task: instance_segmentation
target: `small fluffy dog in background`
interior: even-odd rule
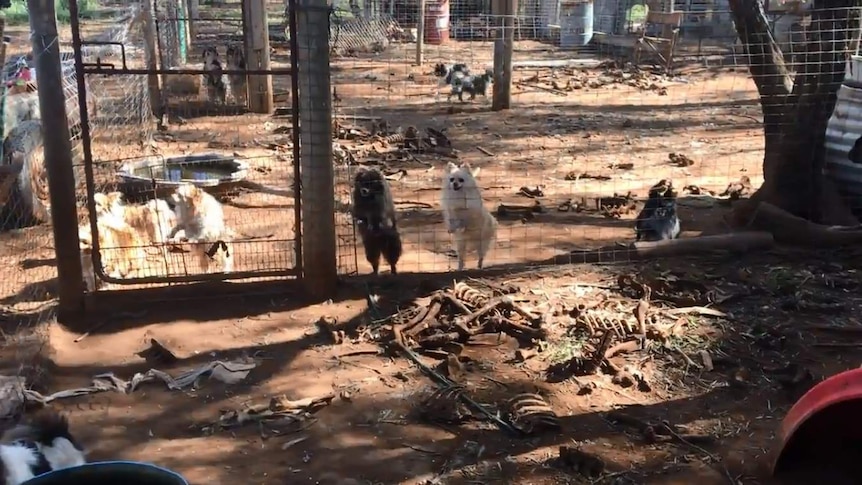
[[[635,228],[637,241],[657,241],[675,239],[679,236],[681,229],[676,207],[676,199],[677,195],[670,180],[665,180],[660,181],[650,189],[648,198],[643,208],[637,217]]]
[[[466,253],[475,251],[478,255],[478,268],[483,268],[484,259],[496,238],[497,222],[491,213],[485,208],[480,188],[476,179],[481,169],[472,169],[468,162],[459,166],[450,162],[445,170],[443,178],[441,205],[445,224],[449,233],[454,235],[458,260],[458,270],[464,270]]]
[[[470,75],[468,65],[461,63],[450,65],[439,63],[435,65],[434,71],[434,75],[440,79],[440,85],[448,85],[452,83],[453,79]]]
[[[168,236],[169,240],[192,243],[193,251],[197,256],[202,269],[206,272],[210,267],[212,260],[220,260],[223,272],[228,273],[233,271],[233,258],[228,240],[231,234],[225,225],[223,207],[212,195],[190,183],[186,183],[179,186],[175,193],[171,195],[171,200],[175,206],[176,224]]]
[[[234,99],[239,105],[246,105],[248,97],[247,88],[247,76],[244,74],[230,74],[229,77],[231,92]],[[242,46],[234,45],[229,45],[226,52],[227,70],[246,70],[246,63]]]
[[[84,450],[70,432],[68,422],[64,416],[52,411],[41,411],[28,423],[18,425],[5,432],[0,440],[0,465],[3,469],[2,473],[5,485],[19,485],[38,475],[54,470],[86,464],[86,460]]]
[[[466,91],[470,96],[469,100],[474,100],[477,94],[487,97],[487,88],[492,83],[493,77],[493,70],[487,69],[485,73],[481,75],[470,75],[454,78],[451,84],[450,99],[452,95],[457,95],[459,101],[463,102],[463,95]]]
[[[203,52],[203,60],[204,62],[203,69],[209,72],[205,76],[205,84],[207,91],[207,96],[209,101],[224,104],[226,100],[227,87],[224,81],[223,69],[217,49],[213,47],[206,47]]]
[[[367,261],[371,264],[374,275],[378,274],[380,260],[382,256],[390,266],[392,274],[397,274],[396,265],[402,253],[402,244],[396,223],[394,202],[388,182],[379,170],[362,168],[355,175],[352,197],[353,213],[363,244]]]
[[[442,86],[449,86],[451,87],[456,80],[464,77],[469,76],[469,69],[466,64],[461,63],[452,65],[437,63],[434,68],[434,75],[439,78],[437,95]],[[451,88],[450,90],[449,98],[451,99]]]

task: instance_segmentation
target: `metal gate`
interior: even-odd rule
[[[260,41],[244,34],[247,0],[243,4],[173,0],[146,0],[140,4],[116,3],[118,14],[109,20],[83,20],[76,0],[69,0],[83,152],[82,172],[86,189],[78,197],[88,210],[80,212],[82,260],[90,292],[99,287],[100,282],[123,285],[164,284],[210,280],[286,277],[300,275],[298,117],[297,106],[295,36],[288,37],[277,27],[286,25],[295,32],[295,9],[289,8],[289,21],[282,22],[283,4],[267,12],[276,32],[270,32],[272,61],[268,69],[249,69],[245,61],[252,54],[269,58],[270,52],[260,54]],[[248,104],[271,94],[277,115],[249,113]],[[271,80],[275,83],[270,93],[255,89]],[[88,107],[86,92],[93,93]]]

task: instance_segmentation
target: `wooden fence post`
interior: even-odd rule
[[[416,55],[416,66],[422,66],[424,61],[423,57],[424,55],[424,40],[425,16],[426,0],[418,0],[418,19],[417,24]],[[395,0],[390,0],[394,3]]]
[[[266,0],[243,0],[244,16],[244,26],[243,26],[246,50],[247,68],[253,70],[270,70],[270,50],[268,24],[266,8]],[[249,110],[255,113],[269,114],[273,112],[272,75],[268,74],[248,75],[249,81],[249,94],[248,103]]]
[[[197,28],[200,17],[200,13],[199,0],[187,0],[187,11],[189,20],[188,20],[190,44],[196,39],[198,32]]]
[[[33,54],[36,70],[44,149],[44,161],[47,173],[52,225],[58,273],[59,319],[63,321],[75,318],[84,312],[84,287],[79,245],[77,214],[76,186],[73,165],[73,160],[60,61],[55,5],[53,0],[27,0],[29,15]]]
[[[148,89],[152,113],[160,121],[163,114],[163,108],[161,96],[161,89],[160,76],[154,72],[158,69],[158,57],[155,19],[152,0],[143,0],[142,3],[144,47],[146,60],[145,58],[147,70],[152,71],[148,76]]]
[[[517,12],[517,0],[492,0],[492,13],[495,17],[497,25],[497,34],[494,46],[494,77],[492,101],[492,110],[497,111],[510,108],[511,102],[512,65],[514,42],[514,16]]]
[[[311,296],[320,299],[329,298],[336,289],[337,271],[334,193],[334,173],[332,159],[332,114],[329,43],[329,24],[330,8],[327,0],[296,0],[297,32],[290,33],[297,36],[297,42],[299,99],[301,164],[302,264],[306,288]]]

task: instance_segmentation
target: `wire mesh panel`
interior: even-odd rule
[[[92,114],[92,164],[95,175],[92,204],[96,219],[96,231],[90,236],[88,220],[82,227],[82,252],[88,289],[92,291],[107,283],[112,287],[200,281],[208,279],[279,277],[295,273],[295,203],[293,193],[292,122],[285,112],[289,98],[290,77],[257,72],[253,75],[275,77],[276,116],[247,113],[250,97],[257,95],[246,69],[242,14],[239,3],[202,3],[198,12],[186,12],[186,1],[160,0],[132,8],[125,26],[117,19],[111,45],[100,45],[99,40],[82,34],[83,70],[92,88],[118,95],[114,100],[100,98]],[[277,51],[272,54],[272,72],[287,72],[290,62],[283,31],[270,43]],[[284,7],[270,8],[271,32],[282,31]],[[125,124],[109,114],[123,112]],[[79,24],[84,32],[91,21],[80,20]],[[93,250],[96,233],[99,251]],[[89,270],[99,266],[104,274]]]
[[[673,206],[681,221],[682,238],[722,230],[722,218],[739,192],[750,193],[762,183],[763,138],[757,88],[748,73],[727,2],[716,1],[707,9],[701,1],[686,11],[669,12],[662,3],[619,0],[518,2],[518,13],[511,17],[514,59],[511,110],[492,111],[494,42],[503,33],[503,17],[492,13],[488,2],[428,0],[421,30],[417,2],[367,3],[335,2],[333,26],[362,12],[377,12],[382,22],[394,14],[384,49],[367,53],[338,53],[333,59],[333,99],[336,117],[337,198],[345,210],[339,217],[340,273],[369,272],[349,211],[354,175],[361,167],[379,169],[392,189],[404,252],[399,271],[442,271],[458,268],[458,243],[465,228],[449,226],[444,196],[453,189],[450,171],[481,189],[481,203],[475,206],[467,239],[489,240],[484,265],[531,264],[557,261],[576,250],[605,248],[614,255],[616,244],[657,237],[634,229],[650,198],[677,195]],[[482,207],[496,219],[493,237],[481,230],[483,218]],[[466,268],[477,267],[479,243],[469,243]],[[416,65],[417,35],[424,30],[423,64]],[[809,21],[804,12],[793,18],[802,25]]]
[[[42,345],[40,324],[52,321],[56,315],[57,292],[56,283],[57,273],[50,222],[51,211],[43,152],[42,117],[39,107],[36,64],[42,60],[49,45],[34,50],[27,18],[12,17],[0,19],[0,30],[7,39],[0,49],[0,114],[0,131],[3,141],[0,151],[0,263],[2,267],[0,279],[0,326],[9,349],[14,349],[15,360],[24,359],[25,369],[38,363],[29,361]],[[80,154],[80,118],[78,109],[77,82],[69,48],[61,42],[61,84],[65,97],[73,152]],[[21,371],[4,367],[3,372],[9,376]]]

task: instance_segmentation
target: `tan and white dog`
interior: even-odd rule
[[[112,192],[107,194],[96,194],[96,199],[97,214],[109,212],[120,218],[147,238],[152,245],[160,246],[164,255],[166,251],[164,244],[168,239],[170,232],[176,225],[176,215],[165,200],[159,199],[152,199],[141,205],[124,203],[121,192]]]
[[[448,232],[454,236],[458,258],[458,271],[463,270],[465,265],[465,257],[468,252],[476,252],[478,256],[478,268],[482,268],[487,254],[496,239],[497,221],[485,207],[481,191],[476,179],[479,173],[480,168],[472,169],[468,162],[459,166],[451,162],[443,172],[441,205],[445,224]]]
[[[141,267],[146,267],[147,255],[145,250],[147,243],[141,236],[141,232],[126,223],[123,219],[112,212],[108,211],[97,215],[97,227],[99,251],[102,268],[107,276],[114,278],[123,278],[136,277]],[[84,280],[88,291],[94,291],[98,285],[95,275],[93,253],[93,235],[89,222],[79,225],[79,241],[81,253],[81,261],[84,274]]]

